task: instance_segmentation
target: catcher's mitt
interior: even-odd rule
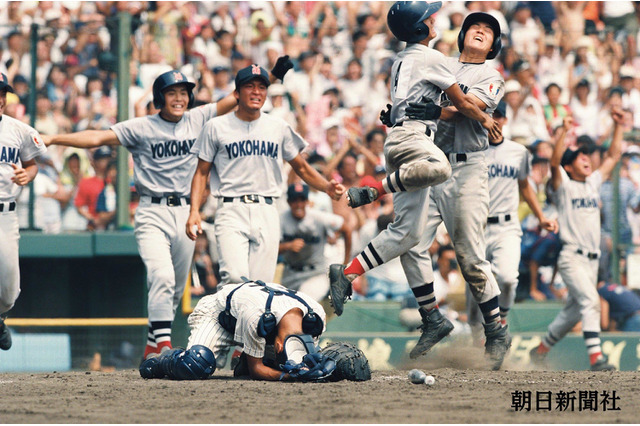
[[[344,342],[333,342],[321,349],[320,352],[326,356],[331,358],[337,363],[334,372],[326,379],[329,381],[339,381],[344,379],[352,381],[365,381],[371,379],[371,373],[368,361],[364,353],[353,344]]]

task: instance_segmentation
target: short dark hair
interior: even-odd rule
[[[545,90],[545,94],[548,94],[549,90],[553,87],[555,87],[559,90],[562,91],[562,90],[558,84],[554,82],[553,82],[546,86]]]
[[[445,244],[440,246],[439,247],[437,253],[439,258],[445,251],[453,250],[451,251],[455,251],[453,246],[450,244]]]
[[[365,137],[366,143],[368,144],[372,141],[375,136],[379,134],[380,135],[384,138],[386,138],[386,134],[383,130],[379,129],[376,128],[368,132]]]

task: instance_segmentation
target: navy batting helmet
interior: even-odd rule
[[[9,83],[9,81],[7,77],[4,73],[0,73],[0,91],[10,92],[12,93],[15,91]]]
[[[443,2],[405,1],[397,1],[390,9],[387,15],[387,25],[395,37],[402,41],[409,43],[416,43],[426,38],[429,34],[429,28],[423,21],[429,17],[441,8]]]
[[[165,100],[163,92],[169,87],[182,84],[186,85],[189,92],[189,99],[188,108],[191,108],[195,102],[195,97],[193,93],[194,83],[188,81],[187,77],[179,71],[173,70],[164,73],[157,77],[153,84],[153,101],[155,108],[160,109],[165,105]]]
[[[468,15],[463,22],[457,41],[459,51],[462,52],[464,45],[464,41],[466,33],[470,26],[476,23],[481,22],[488,24],[492,28],[493,34],[493,43],[491,49],[487,55],[487,59],[494,59],[500,51],[502,46],[501,39],[501,30],[500,25],[496,18],[489,14],[481,12],[475,12]]]

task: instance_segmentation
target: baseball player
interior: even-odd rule
[[[329,289],[329,282],[327,277],[324,251],[327,243],[327,237],[335,232],[340,232],[344,239],[346,262],[351,251],[351,231],[342,216],[317,210],[309,207],[309,186],[299,183],[289,185],[287,192],[287,200],[290,208],[281,214],[281,237],[279,250],[284,262],[284,268],[281,281],[282,285],[288,288],[300,291],[317,301],[321,301],[327,296]]]
[[[35,158],[46,152],[46,147],[39,133],[31,127],[11,117],[3,115],[7,101],[6,94],[15,92],[4,73],[0,73],[0,227],[0,350],[7,350],[11,348],[12,342],[10,331],[4,321],[7,313],[14,305],[20,292],[19,251],[19,224],[16,209],[16,201],[21,191],[22,187],[33,181],[38,171]]]
[[[424,192],[423,205],[413,204],[408,212],[411,218],[417,213],[426,224],[416,228],[421,231],[413,242],[408,254],[401,258],[411,288],[420,306],[420,313],[423,320],[422,336],[409,355],[413,358],[425,353],[453,330],[453,325],[438,311],[433,286],[433,273],[428,249],[435,238],[437,226],[444,221],[455,247],[461,270],[479,304],[485,320],[486,350],[493,363],[493,368],[499,368],[510,344],[510,338],[499,322],[498,296],[499,290],[488,263],[485,259],[484,230],[488,209],[487,169],[483,151],[488,147],[487,130],[494,127],[479,124],[473,116],[467,117],[437,105],[447,106],[453,103],[460,111],[460,107],[448,89],[436,99],[426,97],[408,105],[405,112],[410,120],[426,120],[433,123],[436,118],[455,120],[450,123],[440,120],[435,137],[435,145],[450,163],[452,170],[451,179],[432,187],[428,204],[424,202],[429,194]],[[442,57],[442,68],[451,70],[458,82],[454,87],[470,99],[475,108],[492,111],[500,100],[504,83],[498,72],[484,62],[495,57],[501,48],[500,27],[496,19],[485,13],[473,13],[466,18],[458,38],[458,46],[462,53],[459,59]],[[378,265],[384,258],[380,253],[389,243],[374,240],[343,272],[354,277],[361,272],[352,265],[362,265],[361,271]],[[344,275],[339,273],[331,288],[349,287],[342,285]],[[398,187],[391,178],[399,173],[393,173],[384,180],[383,184]],[[491,130],[492,138],[498,139],[500,134]],[[334,303],[341,295],[338,291],[335,299],[332,291],[331,296]],[[416,193],[405,194],[415,199]],[[392,107],[391,118],[393,123],[394,111]],[[394,209],[396,196],[404,192],[394,194]],[[395,126],[390,135],[393,140]]]
[[[242,348],[241,361],[233,375],[242,375],[246,372],[255,380],[316,379],[331,372],[331,366],[322,357],[316,359],[322,368],[297,374],[285,366],[289,364],[299,365],[308,354],[320,355],[317,351],[318,338],[325,329],[326,314],[321,306],[307,295],[287,289],[279,284],[258,281],[226,285],[215,294],[203,297],[187,320],[191,329],[187,351],[177,350],[166,352],[161,357],[151,357],[140,366],[141,376],[148,378],[161,378],[167,375],[173,379],[207,378],[213,369],[225,367],[229,350],[237,346]],[[169,361],[175,366],[158,373],[158,364],[162,364],[164,359]]]
[[[189,215],[189,183],[196,166],[196,160],[191,152],[193,144],[207,121],[216,116],[225,114],[234,109],[238,101],[231,95],[218,102],[188,110],[195,102],[193,91],[195,84],[179,71],[175,70],[161,74],[153,83],[154,106],[160,110],[158,114],[126,120],[113,126],[108,130],[95,131],[91,130],[68,134],[44,137],[46,143],[87,148],[109,145],[122,145],[132,153],[134,164],[134,180],[140,199],[135,215],[135,232],[138,249],[147,271],[149,330],[144,357],[171,347],[171,325],[190,270],[194,249],[194,242],[185,237],[182,227]],[[282,78],[291,65],[287,57],[281,57],[272,71],[273,78]]]
[[[275,273],[280,235],[280,218],[274,200],[282,194],[283,160],[287,161],[302,179],[317,190],[324,191],[337,201],[344,192],[344,187],[334,180],[328,181],[306,162],[300,154],[307,144],[297,132],[284,120],[261,113],[270,82],[267,71],[258,65],[254,64],[238,71],[235,81],[237,87],[233,93],[238,101],[238,110],[232,114],[212,119],[206,124],[191,151],[198,156],[198,164],[191,186],[191,209],[186,226],[186,233],[193,241],[201,230],[200,208],[209,171],[211,195],[218,198],[218,208],[215,215],[215,232],[220,259],[220,269],[222,284],[240,282],[243,276],[272,282]]]
[[[520,250],[522,231],[518,218],[519,193],[527,203],[539,221],[541,227],[551,232],[557,232],[557,221],[545,218],[533,189],[530,185],[527,178],[530,172],[531,154],[524,146],[501,136],[498,140],[489,138],[489,147],[486,153],[486,159],[488,167],[488,184],[490,199],[487,225],[485,229],[486,249],[486,258],[491,264],[491,268],[500,289],[499,302],[501,324],[506,325],[507,315],[515,300],[520,258]],[[482,317],[477,305],[471,294],[467,294],[469,323],[473,330],[481,329]],[[507,121],[505,101],[500,101],[493,113],[493,117],[502,129]]]
[[[552,198],[557,207],[560,239],[563,244],[557,263],[557,268],[568,290],[568,298],[566,304],[549,326],[546,334],[539,346],[530,352],[530,358],[535,363],[541,363],[553,345],[563,338],[578,322],[582,320],[582,329],[591,367],[595,371],[607,371],[615,369],[602,353],[599,334],[601,329],[600,320],[600,300],[597,290],[597,276],[601,225],[600,221],[599,194],[601,185],[610,175],[621,156],[621,143],[623,135],[624,114],[619,108],[613,108],[611,114],[615,123],[611,144],[604,159],[597,170],[592,170],[590,157],[583,147],[577,150],[565,149],[565,137],[574,122],[570,116],[564,118],[562,129],[551,158],[551,176]]]

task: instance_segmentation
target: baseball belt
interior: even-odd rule
[[[595,260],[599,258],[599,257],[598,253],[592,252],[583,251],[580,247],[576,251],[577,254],[583,255],[592,260]]]
[[[16,202],[11,202],[7,203],[0,203],[0,213],[4,211],[5,209],[5,204],[7,207],[7,211],[10,212],[14,211],[16,208]]]
[[[431,131],[429,127],[425,125],[426,128],[425,133],[427,136],[431,136]],[[396,123],[393,127],[402,127],[404,123],[404,121]]]
[[[165,197],[167,198],[157,197],[151,197],[151,203],[156,204],[164,204],[162,200],[166,200],[166,205],[173,207],[176,206],[180,206],[182,205],[181,201],[181,197],[172,195],[170,196]],[[188,197],[183,197],[185,201],[186,205],[190,205],[190,198]]]
[[[236,197],[223,197],[222,199],[224,203],[233,202],[237,199],[241,202],[248,204],[260,203],[261,199],[263,199],[265,203],[269,205],[273,203],[273,198],[268,196],[266,197],[254,194],[246,195]]]
[[[492,224],[496,224],[500,222],[500,216],[491,216],[493,217],[488,217],[487,222],[487,223]],[[506,214],[503,216],[503,220],[506,222],[510,221],[511,220],[511,216],[510,214]]]

